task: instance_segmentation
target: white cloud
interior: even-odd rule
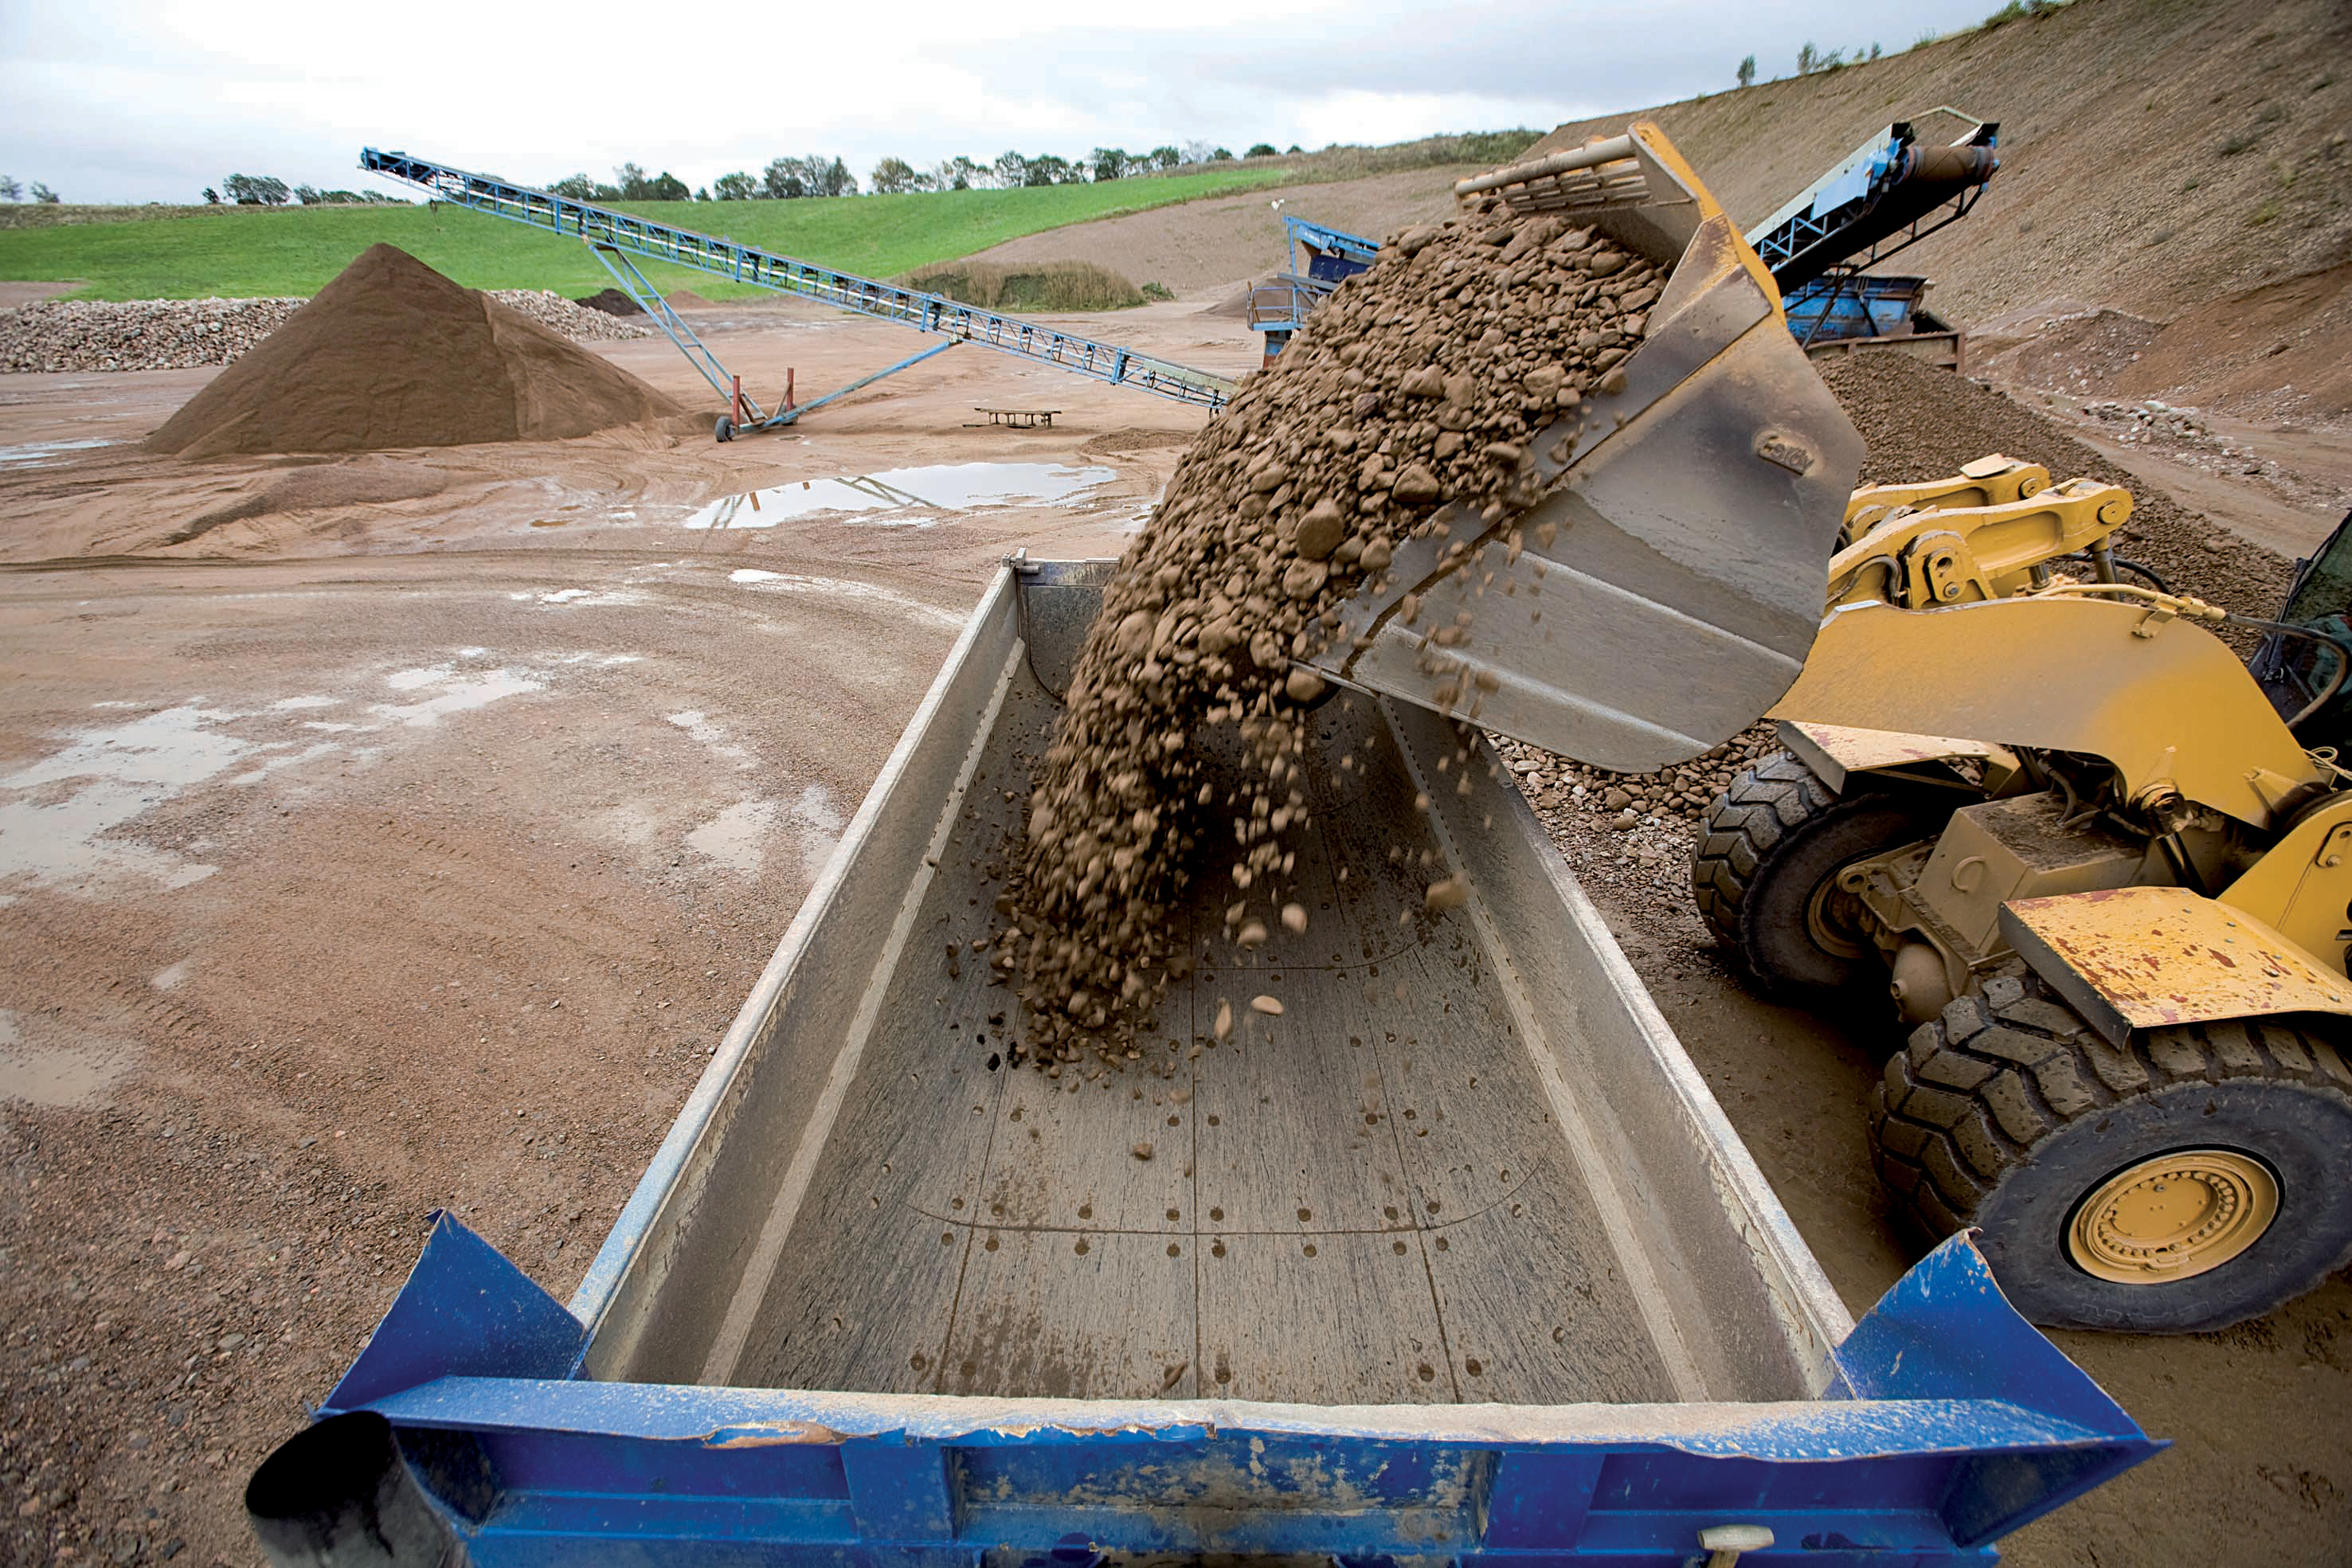
[[[1739,56],[1755,51],[1767,77],[1790,70],[1798,45],[1906,47],[1921,32],[1979,21],[1992,0],[1775,0],[1418,6],[1381,0],[1216,0],[1130,16],[1107,29],[1099,5],[1049,0],[992,14],[977,31],[971,7],[915,0],[877,17],[858,8],[801,10],[778,22],[655,13],[618,0],[583,0],[561,9],[417,0],[394,13],[298,0],[238,0],[197,8],[147,0],[91,0],[87,5],[0,6],[0,169],[82,200],[189,200],[232,171],[354,189],[369,182],[353,167],[362,144],[402,149],[530,182],[636,161],[698,184],[786,152],[843,154],[861,175],[886,153],[925,163],[959,152],[984,158],[1008,148],[1076,155],[1099,143],[1139,149],[1200,137],[1229,145],[1392,141],[1444,131],[1530,126],[1728,87]]]

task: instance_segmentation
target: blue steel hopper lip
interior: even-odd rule
[[[1229,1401],[1082,1400],[875,1394],[599,1382],[579,1374],[589,1329],[496,1249],[444,1212],[391,1310],[320,1413],[373,1410],[416,1442],[471,1445],[473,1476],[442,1501],[483,1546],[560,1541],[613,1545],[643,1531],[681,1548],[761,1540],[780,1550],[850,1550],[877,1563],[938,1548],[964,1562],[957,1476],[987,1474],[1013,1491],[983,1500],[1143,1548],[1190,1541],[1309,1546],[1328,1531],[1380,1556],[1409,1541],[1476,1533],[1475,1519],[1394,1490],[1359,1494],[1352,1476],[1398,1461],[1412,1475],[1491,1462],[1496,1497],[1479,1551],[1609,1556],[1718,1513],[1723,1487],[1757,1500],[1751,1512],[1843,1542],[1848,1527],[1927,1562],[1956,1562],[2163,1448],[2006,1304],[1969,1238],[1952,1238],[1904,1277],[1837,1348],[1832,1386],[1818,1402],[1528,1406],[1318,1406]],[[1224,1514],[1213,1531],[1188,1522],[1186,1488],[1220,1465],[1244,1469],[1255,1486],[1326,1499],[1321,1513]],[[1760,1463],[1820,1479],[1782,1484],[1737,1469]],[[1013,1528],[1009,1517],[984,1513],[983,1533]],[[847,1504],[831,1489],[845,1474]]]
[[[1304,1437],[1532,1449],[1559,1443],[1784,1463],[1827,1462],[1887,1452],[1945,1457],[2110,1445],[2116,1436],[2056,1420],[2005,1400],[1905,1400],[1765,1404],[1397,1406],[1316,1406],[1241,1401],[1101,1402],[940,1396],[890,1396],[517,1378],[446,1377],[367,1404],[401,1427],[605,1434],[723,1448],[793,1443],[950,1443],[962,1448],[1055,1443],[1162,1443],[1256,1437]]]

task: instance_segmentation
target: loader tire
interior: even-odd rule
[[[1879,953],[1843,908],[1832,880],[1843,867],[1937,832],[1950,807],[1867,789],[1842,797],[1799,758],[1782,750],[1737,776],[1711,805],[1700,824],[1691,869],[1697,911],[1723,947],[1769,992],[1839,991],[1858,983],[1878,984],[1886,971]]]
[[[2284,1019],[2232,1019],[2146,1030],[2117,1049],[2037,980],[2002,977],[1952,1003],[1890,1060],[1875,1095],[1872,1122],[1876,1164],[1902,1217],[1931,1242],[1969,1226],[2004,1292],[2023,1316],[2044,1326],[2154,1333],[2211,1331],[2273,1310],[2352,1261],[2352,1068],[2324,1037]]]

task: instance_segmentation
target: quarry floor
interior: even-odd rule
[[[569,1292],[1003,554],[1115,555],[1164,482],[1201,414],[963,347],[811,417],[805,427],[715,445],[709,417],[564,444],[195,465],[149,458],[133,447],[211,372],[0,378],[0,1559],[253,1563],[236,1498],[247,1473],[330,1387],[400,1283],[434,1208],[450,1207],[562,1297]],[[2062,1334],[2059,1342],[2172,1451],[2011,1540],[2009,1561],[2037,1565],[2343,1562],[2352,1533],[2352,1288],[2340,1279],[2268,1318],[2218,1334],[2164,1339]],[[1864,1103],[1893,1033],[1875,1015],[1830,1020],[1759,1003],[1726,973],[1672,892],[1675,865],[1635,875],[1577,833],[1564,846],[1850,1307],[1863,1312],[1909,1262],[1867,1166]],[[767,307],[698,318],[756,394],[772,396],[789,366],[804,398],[911,351],[898,330]],[[803,481],[1016,462],[1105,472],[1063,502],[788,517]],[[1238,323],[1184,304],[1121,314],[1118,337],[1183,362],[1239,372],[1256,351]],[[699,409],[716,402],[663,340],[599,349]],[[971,429],[975,405],[1059,409],[1052,431]],[[2264,541],[2308,549],[2329,518],[2265,509]],[[989,481],[971,473],[890,480],[903,490]],[[765,486],[763,507],[701,514],[724,497]]]

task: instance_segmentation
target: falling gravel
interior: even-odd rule
[[[1291,344],[1194,440],[1146,531],[1125,559],[1076,667],[1059,731],[1034,782],[1026,839],[1004,898],[992,962],[1029,1007],[1028,1055],[1053,1070],[1089,1051],[1118,1060],[1190,961],[1168,918],[1172,903],[1199,876],[1228,883],[1227,936],[1248,946],[1277,918],[1295,931],[1305,912],[1286,894],[1295,831],[1307,820],[1307,711],[1326,692],[1322,678],[1303,667],[1338,635],[1339,604],[1360,588],[1384,589],[1394,551],[1407,539],[1436,535],[1455,553],[1514,534],[1517,518],[1543,496],[1528,453],[1580,425],[1587,390],[1605,385],[1639,341],[1664,275],[1651,264],[1557,216],[1519,217],[1491,200],[1475,211],[1394,237],[1377,266],[1341,287]],[[1475,708],[1463,667],[1445,653],[1467,628],[1429,626],[1423,663],[1438,706]],[[1441,883],[1429,906],[1456,906],[1460,888]]]

